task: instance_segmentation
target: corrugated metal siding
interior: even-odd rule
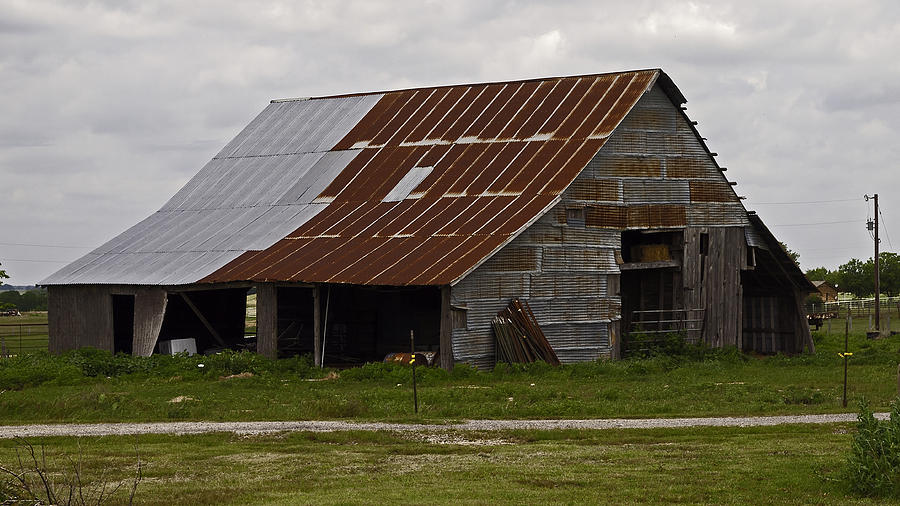
[[[687,203],[691,201],[691,191],[687,181],[657,180],[624,180],[624,200],[626,204],[659,203]]]

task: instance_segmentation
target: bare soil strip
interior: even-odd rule
[[[358,431],[442,432],[447,431],[488,431],[521,429],[534,430],[585,429],[594,430],[702,427],[743,427],[770,426],[786,424],[821,424],[855,422],[857,415],[853,413],[834,414],[740,417],[629,419],[541,420],[473,420],[460,423],[442,424],[421,424],[333,421],[270,421],[248,422],[175,422],[139,423],[52,424],[0,426],[0,439],[57,436],[97,436],[153,434],[197,434],[217,432],[230,432],[240,434],[257,434],[304,431],[313,432]],[[889,413],[876,413],[878,419],[887,419]]]

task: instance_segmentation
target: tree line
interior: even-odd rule
[[[20,311],[46,311],[48,303],[47,291],[44,289],[31,290],[21,293],[15,290],[0,292],[0,309],[16,309]]]
[[[811,280],[824,280],[837,287],[839,292],[848,292],[860,297],[873,296],[875,291],[874,282],[874,258],[870,258],[865,262],[854,258],[834,270],[830,270],[824,267],[815,268],[806,271],[807,278]],[[880,292],[889,296],[894,296],[900,294],[900,255],[889,252],[880,252],[879,256],[880,264]]]

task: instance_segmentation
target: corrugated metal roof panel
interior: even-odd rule
[[[277,129],[286,125],[313,124],[317,144],[338,142],[377,101],[380,96],[328,99],[312,105],[303,101],[273,103],[222,152],[230,156],[243,153],[249,156],[213,159],[157,212],[76,262],[44,280],[42,284],[97,283],[133,284],[174,284],[193,283],[217,270],[246,251],[267,249],[323,210],[328,204],[312,203],[318,195],[359,154],[359,150],[331,152],[307,152],[271,155],[275,152],[298,148],[292,135],[281,135]]]
[[[119,251],[151,252],[155,257],[143,259],[139,270],[128,260],[105,259],[80,268],[83,281],[95,270],[107,281],[118,275],[147,284],[202,281],[272,280],[404,285],[454,283],[523,230],[554,203],[599,150],[607,137],[660,75],[657,69],[580,77],[418,89],[359,95],[273,102],[161,209],[169,215],[142,224],[112,242]],[[413,168],[434,167],[404,200],[381,203]],[[273,211],[272,205],[313,205],[308,212]],[[210,274],[190,279],[230,255],[235,257]],[[72,282],[68,276],[54,275],[44,281],[47,285]]]

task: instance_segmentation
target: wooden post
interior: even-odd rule
[[[314,353],[314,364],[319,367],[323,367],[322,354],[322,335],[321,312],[321,305],[320,301],[321,297],[321,289],[320,285],[316,284],[313,289],[313,297],[314,341],[313,345]]]
[[[440,331],[439,343],[440,359],[440,364],[442,368],[448,371],[452,369],[454,364],[454,359],[452,349],[452,319],[451,296],[451,288],[448,284],[441,287]]]
[[[155,287],[138,288],[135,295],[132,336],[132,355],[137,356],[150,356],[156,346],[167,306],[168,294],[163,288]],[[196,311],[196,307],[189,303],[190,308]]]
[[[849,326],[849,322],[845,327],[845,343],[844,352],[842,355],[844,363],[844,376],[843,389],[842,406],[847,408],[847,382],[848,360],[848,344]]]
[[[414,332],[411,328],[410,333],[410,344],[411,348],[410,357],[411,355],[410,362],[412,369],[412,382],[414,397],[414,411],[417,415],[418,409],[417,387],[416,380],[416,360],[414,340]]]
[[[278,305],[277,298],[277,286],[273,283],[261,283],[257,285],[257,353],[269,358],[273,359],[277,358],[278,322],[278,318],[277,309]]]

